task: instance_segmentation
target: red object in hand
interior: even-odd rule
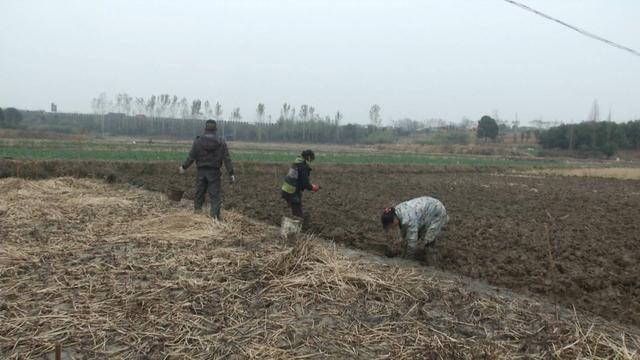
[[[316,184],[312,184],[312,190],[313,192],[317,192],[320,188],[320,186]]]

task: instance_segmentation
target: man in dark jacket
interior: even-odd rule
[[[285,199],[291,208],[293,217],[294,216],[302,218],[307,222],[308,218],[304,216],[302,205],[302,192],[305,190],[316,192],[321,188],[316,184],[312,184],[309,179],[310,173],[312,169],[309,165],[315,158],[315,153],[311,150],[304,150],[299,157],[296,158],[284,180],[281,193],[283,198]]]
[[[235,182],[234,172],[226,142],[221,138],[216,135],[216,122],[213,120],[207,120],[205,124],[205,131],[203,135],[196,138],[187,159],[183,163],[179,169],[179,174],[184,174],[187,168],[195,161],[197,166],[196,187],[196,191],[194,199],[194,206],[196,211],[201,211],[205,197],[205,193],[209,193],[211,205],[211,216],[221,220],[221,171],[220,169],[223,163],[230,177],[230,183]]]

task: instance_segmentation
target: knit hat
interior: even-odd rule
[[[210,119],[205,122],[205,130],[208,131],[216,131],[217,127],[216,121]]]

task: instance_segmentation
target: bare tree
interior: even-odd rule
[[[343,118],[343,114],[339,111],[337,111],[334,118],[334,122],[335,126],[340,126],[341,121]]]
[[[123,93],[123,112],[128,115],[131,115],[132,111],[132,104],[133,98],[127,94],[125,93]]]
[[[100,114],[104,114],[103,115],[107,113],[111,106],[111,102],[105,92],[104,92],[99,95],[98,101],[99,99],[99,110]]]
[[[169,107],[172,119],[173,118],[175,118],[177,113],[178,99],[179,98],[175,95],[174,95],[171,100],[171,103]]]
[[[171,102],[171,98],[169,94],[163,94],[159,96],[158,116],[162,117],[166,116],[167,110]]]
[[[137,114],[145,114],[146,107],[145,106],[145,101],[143,97],[137,97],[135,100],[135,110]]]
[[[600,121],[600,112],[598,102],[596,98],[593,103],[588,120],[591,124],[592,132],[592,143],[591,145],[594,150],[596,148],[597,128],[597,122]]]
[[[201,112],[200,112],[202,104],[201,100],[197,99],[196,99],[192,101],[191,110],[191,114],[194,118],[198,118],[200,116]]]
[[[213,112],[209,100],[206,100],[204,103],[204,113],[207,118],[211,118],[213,114]]]
[[[94,114],[99,114],[100,112],[100,107],[99,98],[93,98],[91,101],[91,106]]]
[[[214,108],[215,118],[216,120],[220,120],[221,114],[222,116],[223,110],[222,105],[218,102],[217,101]]]
[[[340,136],[340,124],[343,118],[343,114],[339,111],[337,111],[334,118],[335,132],[335,138],[336,142],[339,142]]]
[[[465,116],[466,117],[463,117],[460,124],[461,128],[466,129],[470,129],[473,127],[474,123],[474,122]]]
[[[291,105],[285,103],[282,105],[280,119],[284,121],[285,120],[289,120],[289,116],[291,108]]]
[[[263,103],[259,103],[257,106],[256,111],[256,120],[259,124],[260,123],[264,122],[265,110],[265,106]]]
[[[305,104],[304,104],[300,106],[299,119],[304,122],[308,120],[309,108],[309,106]]]
[[[104,128],[104,116],[109,106],[109,101],[106,93],[102,92],[98,97],[93,99],[91,103],[95,114],[101,115],[101,131],[103,138],[105,133]]]
[[[392,122],[393,126],[398,129],[404,132],[409,133],[414,133],[424,125],[421,122],[414,120],[410,118],[403,118]]]
[[[189,102],[184,96],[180,101],[179,103],[180,113],[182,119],[186,119],[190,117],[191,111],[189,106]]]
[[[371,124],[377,127],[381,126],[382,122],[382,120],[380,114],[381,109],[379,105],[375,104],[371,106],[369,113],[369,118],[371,122]]]
[[[242,117],[240,113],[240,108],[234,108],[231,115],[231,118],[234,123],[233,126],[233,133],[234,131],[233,139],[236,140],[237,138],[237,122],[241,122],[239,121],[243,118]]]
[[[232,120],[238,122],[242,119],[242,117],[240,113],[240,108],[234,108],[231,115]]]
[[[116,93],[115,111],[121,113],[124,111],[122,109],[123,105],[123,94],[119,93],[117,95]]]
[[[157,99],[155,95],[152,95],[147,101],[146,107],[146,111],[149,116],[154,117],[155,115],[156,101]]]

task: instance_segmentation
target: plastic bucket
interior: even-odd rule
[[[294,238],[301,232],[302,228],[302,220],[292,219],[287,217],[283,217],[282,221],[281,230],[281,236],[285,239],[289,239]]]
[[[170,200],[177,202],[181,201],[182,198],[185,191],[176,187],[169,187],[167,190],[167,195]]]

